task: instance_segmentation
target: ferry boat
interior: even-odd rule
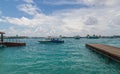
[[[99,37],[95,36],[97,37],[91,36],[87,38],[92,39],[99,39]]]
[[[87,38],[92,39],[99,39],[99,37],[97,36],[90,36]]]
[[[49,37],[51,38],[47,38],[44,40],[39,41],[37,42],[44,43],[64,43],[64,40],[62,40],[59,38],[53,38]]]
[[[80,39],[80,36],[75,36],[74,39]]]

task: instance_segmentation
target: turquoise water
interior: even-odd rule
[[[22,41],[26,41],[27,42],[27,46],[23,47],[16,47],[4,48],[0,48],[0,74],[120,74],[120,65],[114,61],[111,60],[106,57],[102,56],[101,55],[86,48],[85,45],[87,43],[99,43],[111,45],[115,46],[120,47],[120,39],[82,39],[78,40],[72,39],[64,39],[65,41],[65,43],[61,44],[41,44],[36,41],[40,40],[42,39],[25,39]]]

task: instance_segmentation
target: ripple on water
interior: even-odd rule
[[[4,50],[0,50],[0,74],[120,74],[120,68],[118,64],[118,63],[111,61],[107,58],[102,56],[97,53],[85,48],[85,43],[97,43],[110,44],[118,46],[119,45],[119,41],[114,39],[114,41],[113,41],[109,39],[100,39],[96,40],[92,39],[81,39],[77,41],[78,40],[72,39],[65,39],[65,43],[63,44],[41,44],[37,43],[38,39],[26,39],[27,43],[28,43],[26,47],[25,47],[5,48]]]

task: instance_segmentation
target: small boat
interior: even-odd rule
[[[64,43],[64,40],[62,40],[59,38],[46,38],[45,40],[39,41],[37,42],[44,43]]]
[[[80,36],[76,36],[73,38],[77,39],[80,39]]]
[[[90,36],[87,38],[92,39],[99,39],[99,37],[97,36]]]

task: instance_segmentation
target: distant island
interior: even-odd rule
[[[29,38],[33,38],[37,39],[42,38],[46,38],[44,37],[35,37],[23,36],[4,36],[5,39],[22,39],[27,38],[25,39]],[[108,36],[104,36],[98,35],[100,36],[95,35],[96,37],[101,38],[120,38],[120,35]],[[76,36],[61,36],[61,38],[74,38]],[[80,38],[89,38],[89,36],[80,36]],[[92,37],[92,36],[91,35],[91,37]],[[1,37],[0,36],[0,38],[1,38]]]

